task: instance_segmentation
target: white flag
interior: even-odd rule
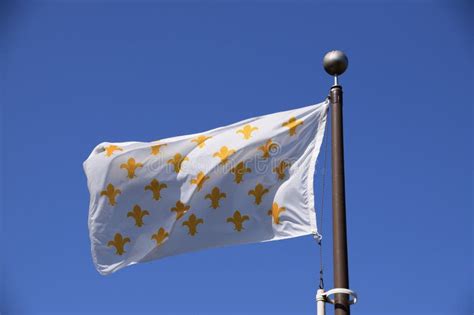
[[[313,182],[316,161],[324,135],[328,101],[316,105],[249,119],[227,126],[197,134],[170,138],[148,143],[142,142],[104,143],[98,145],[84,163],[90,193],[89,226],[93,261],[98,271],[105,275],[130,265],[190,251],[227,245],[277,240],[317,233],[314,203]]]

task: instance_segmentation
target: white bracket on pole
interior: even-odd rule
[[[326,298],[324,294],[324,289],[318,289],[316,297],[317,303],[317,315],[325,315],[325,304]]]
[[[349,300],[349,305],[355,304],[357,301],[357,294],[353,291],[348,289],[342,288],[335,288],[326,292],[322,289],[318,289],[316,297],[317,305],[317,315],[325,315],[325,303],[335,304],[335,303],[334,299],[330,298],[331,295],[336,294],[346,294],[353,298]]]

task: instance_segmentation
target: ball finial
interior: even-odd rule
[[[338,76],[343,74],[347,68],[348,66],[348,59],[344,52],[338,50],[334,50],[329,52],[324,56],[323,63],[324,68],[327,73],[333,76]]]

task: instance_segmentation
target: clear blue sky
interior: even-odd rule
[[[243,314],[314,314],[319,260],[318,249],[311,237],[202,251],[130,267],[108,277],[100,276],[92,265],[87,226],[89,196],[81,164],[100,141],[151,140],[206,130],[254,116],[322,102],[332,81],[321,68],[323,53],[334,48],[346,50],[351,64],[342,81],[345,93],[345,123],[348,223],[351,287],[360,294],[360,303],[353,308],[353,314],[469,314],[473,313],[472,206],[473,6],[466,1],[364,1],[202,1],[60,0],[56,1],[2,0],[0,6],[1,52],[2,212],[0,311],[4,314]],[[324,220],[326,287],[332,287],[330,200],[329,187]]]

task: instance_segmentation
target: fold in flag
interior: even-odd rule
[[[93,261],[98,271],[104,276],[129,265],[201,249],[228,245],[278,240],[317,233],[314,203],[313,182],[316,161],[324,134],[328,106],[327,102],[298,109],[252,118],[227,126],[197,134],[175,137],[152,142],[102,143],[95,148],[84,164],[90,194],[89,227]]]

